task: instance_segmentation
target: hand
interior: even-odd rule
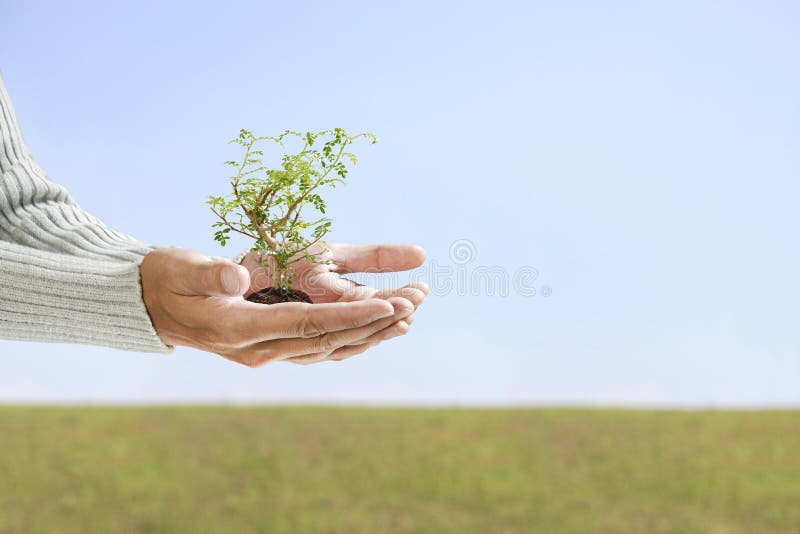
[[[369,298],[361,301],[319,304],[289,303],[268,306],[249,302],[241,298],[251,283],[247,269],[228,261],[213,259],[193,251],[177,248],[162,248],[147,254],[140,265],[144,301],[157,333],[166,344],[187,346],[218,354],[230,360],[251,367],[257,367],[266,363],[297,357],[319,358],[321,354],[329,355],[347,345],[369,343],[373,335],[384,330],[397,321],[397,316],[408,317],[413,311],[413,305],[405,298]]]
[[[380,290],[358,284],[340,275],[353,272],[394,272],[416,268],[422,264],[425,258],[425,251],[417,245],[357,245],[328,243],[311,251],[324,260],[332,261],[332,264],[300,262],[294,264],[296,278],[292,288],[306,292],[315,303],[350,302],[376,298],[394,300],[400,298],[407,300],[415,311],[430,291],[428,286],[420,281],[398,288]],[[383,341],[406,333],[414,319],[413,313],[407,314],[404,307],[400,307],[394,317],[394,322],[383,330],[373,335],[367,340],[337,349],[326,356],[322,354],[312,357],[298,357],[287,360],[295,363],[314,363],[328,359],[339,361],[361,353]],[[258,254],[251,253],[246,255],[242,263],[251,273],[251,288],[245,295],[272,286],[271,281],[258,261]]]

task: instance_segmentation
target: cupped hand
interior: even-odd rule
[[[409,318],[415,306],[404,297],[374,298],[341,302],[329,301],[320,304],[288,303],[268,306],[245,301],[242,296],[249,290],[251,280],[247,269],[230,261],[214,259],[189,250],[177,248],[162,248],[147,254],[140,265],[144,301],[158,335],[167,345],[191,347],[218,354],[230,360],[251,367],[257,367],[270,362],[293,359],[317,361],[333,356],[340,350],[349,351],[350,347],[373,343],[376,335],[398,322],[398,317]]]
[[[399,299],[405,299],[412,308],[412,313],[407,312],[408,306],[395,306],[394,321],[387,327],[359,343],[353,343],[330,352],[311,357],[301,357],[289,359],[294,363],[314,363],[328,359],[339,361],[363,352],[382,341],[407,333],[414,319],[413,312],[423,301],[429,292],[428,286],[420,281],[396,288],[378,289],[358,284],[341,275],[354,272],[371,273],[386,273],[412,269],[421,265],[425,258],[425,251],[417,245],[401,244],[363,245],[327,243],[311,251],[320,259],[329,263],[298,262],[293,265],[296,277],[292,287],[307,293],[315,303],[341,303],[362,301],[377,298],[395,302]],[[245,256],[241,264],[251,272],[251,288],[245,295],[271,286],[272,282],[260,264],[258,254],[250,253]]]

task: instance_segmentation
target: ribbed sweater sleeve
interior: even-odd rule
[[[50,180],[34,160],[22,137],[10,99],[0,75],[0,338],[29,341],[80,343],[146,352],[170,352],[170,348],[163,343],[155,332],[143,301],[139,270],[141,259],[154,248],[131,237],[112,230],[77,205],[64,187]]]

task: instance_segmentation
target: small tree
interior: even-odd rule
[[[311,247],[320,242],[330,229],[332,221],[325,216],[326,204],[320,193],[322,188],[344,184],[348,171],[348,164],[357,164],[357,157],[345,149],[359,138],[368,139],[373,145],[377,140],[373,134],[348,135],[342,128],[313,133],[309,131],[304,134],[288,130],[277,137],[258,137],[244,128],[232,142],[241,145],[245,152],[241,160],[224,162],[237,172],[230,177],[232,192],[226,196],[211,196],[207,202],[220,220],[214,223],[214,239],[225,247],[232,231],[253,239],[254,243],[250,250],[260,253],[261,264],[271,279],[275,290],[289,291],[295,277],[292,264],[299,261],[327,263],[319,252],[313,253]],[[275,143],[284,149],[290,139],[303,146],[296,154],[284,153],[278,168],[270,168],[264,162],[264,151],[260,149],[261,143]],[[312,220],[302,218],[303,210],[311,204],[319,216]]]

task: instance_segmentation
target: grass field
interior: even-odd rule
[[[671,412],[554,409],[484,410],[431,410],[299,407],[61,408],[0,407],[0,532],[255,532],[800,532],[800,412]]]

